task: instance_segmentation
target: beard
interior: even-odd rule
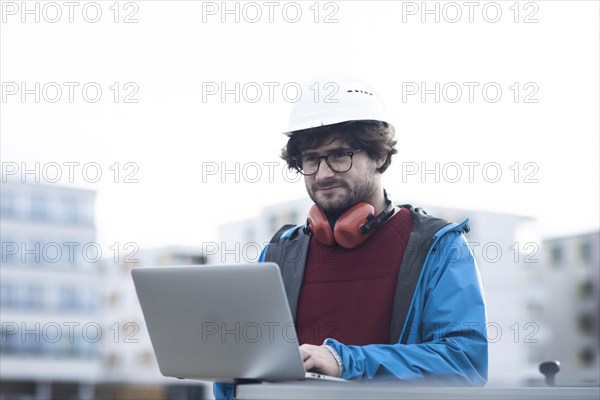
[[[373,162],[367,172],[359,177],[352,183],[334,177],[307,185],[307,191],[311,200],[327,213],[332,214],[339,214],[356,204],[360,202],[366,202],[370,203],[377,190],[376,167]],[[320,189],[334,186],[340,187],[333,193],[322,192]]]

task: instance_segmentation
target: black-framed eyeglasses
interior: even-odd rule
[[[300,174],[307,176],[316,174],[319,169],[321,163],[321,159],[324,159],[330,169],[337,173],[343,173],[349,171],[353,166],[353,155],[364,150],[362,149],[358,149],[353,151],[342,151],[340,150],[334,151],[324,156],[319,156],[315,154],[310,154],[294,157],[292,159],[295,163],[295,167]]]

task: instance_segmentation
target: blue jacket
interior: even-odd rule
[[[485,307],[481,280],[475,260],[463,234],[468,228],[466,220],[459,224],[447,224],[438,230],[428,242],[425,249],[413,249],[422,256],[422,265],[415,280],[414,292],[408,303],[406,313],[399,318],[392,316],[391,327],[397,326],[397,333],[390,332],[390,344],[376,344],[361,346],[345,345],[334,339],[327,339],[326,343],[340,355],[343,366],[342,378],[351,379],[387,380],[395,379],[428,385],[482,386],[487,382],[488,362],[488,350]],[[286,272],[282,271],[291,310],[294,317],[303,270],[299,275],[295,272],[294,282],[286,281]],[[232,397],[231,385],[215,384],[215,395],[216,399]],[[301,229],[292,229],[283,233],[282,238],[290,236]],[[268,259],[268,251],[263,250],[259,262]],[[405,267],[404,259],[401,270]]]

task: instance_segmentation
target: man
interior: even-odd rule
[[[397,153],[394,131],[376,94],[361,82],[349,80],[325,84],[337,90],[330,102],[305,94],[293,108],[290,120],[289,139],[281,154],[289,167],[303,174],[307,191],[314,204],[309,213],[306,226],[285,226],[276,234],[261,255],[260,261],[275,261],[280,267],[306,370],[349,379],[391,379],[432,384],[482,386],[487,381],[487,341],[485,335],[485,308],[479,274],[472,254],[463,235],[468,229],[466,222],[455,224],[431,217],[410,206],[393,206],[382,186],[382,175],[390,165],[392,155]]]

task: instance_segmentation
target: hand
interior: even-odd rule
[[[329,350],[325,347],[307,344],[304,344],[299,347],[302,358],[305,371],[311,371],[320,373],[331,376],[337,377],[339,374],[339,368],[337,362]]]

